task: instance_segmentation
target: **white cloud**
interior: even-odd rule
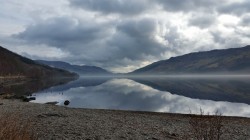
[[[249,40],[248,16],[247,11],[249,2],[245,0],[237,2],[230,0],[217,1],[195,0],[189,0],[184,3],[179,1],[165,0],[167,1],[159,0],[153,1],[149,0],[129,1],[122,0],[118,1],[107,0],[105,5],[101,0],[80,1],[76,0],[61,0],[54,2],[47,0],[40,1],[26,0],[21,1],[15,0],[8,1],[0,0],[2,7],[0,10],[0,37],[1,45],[12,50],[25,55],[34,59],[60,60],[70,62],[76,64],[84,64],[95,65],[119,72],[129,71],[159,60],[195,51],[210,50],[218,48],[240,47],[248,44]],[[42,52],[47,55],[41,55]],[[225,4],[221,5],[222,1]],[[40,53],[36,52],[38,49]]]

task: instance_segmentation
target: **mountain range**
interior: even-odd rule
[[[136,70],[126,74],[133,75],[158,75],[191,74],[249,74],[250,70],[250,45],[240,48],[234,48],[218,50],[207,51],[201,52],[197,52],[175,57],[165,60],[158,61],[144,67]],[[94,66],[78,65],[73,65],[65,62],[59,61],[50,61],[38,60],[34,61],[30,59],[23,57],[8,50],[0,46],[0,76],[13,75],[19,75],[23,76],[36,78],[56,76],[58,77],[63,76],[75,76],[76,74],[83,75],[114,75],[114,74],[102,68]]]
[[[216,50],[201,52],[197,52],[171,58],[167,60],[164,60],[153,63],[142,68],[136,70],[128,74],[141,75],[149,75],[154,74],[152,75],[175,74],[236,74],[234,73],[241,74],[249,74],[250,72],[250,45],[240,48],[233,48],[221,50]]]
[[[84,66],[77,65],[73,65],[65,62],[59,61],[50,61],[40,60],[36,60],[37,63],[43,64],[53,67],[62,69],[79,74],[80,75],[112,75],[112,73],[102,68],[94,66],[90,66],[82,65]]]
[[[8,50],[0,46],[0,76],[4,77],[7,76],[21,76],[30,78],[35,79],[47,78],[60,77],[77,77],[77,74],[60,69],[56,68],[53,68],[46,65],[40,64],[32,60],[19,55]]]

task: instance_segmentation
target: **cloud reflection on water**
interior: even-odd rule
[[[164,91],[160,91],[134,81],[126,79],[114,79],[108,81],[105,83],[95,86],[85,87],[78,87],[70,88],[65,91],[59,91],[59,92],[54,89],[54,91],[48,92],[48,89],[46,92],[42,91],[43,92],[36,93],[37,100],[33,102],[42,103],[53,101],[58,101],[61,106],[65,100],[70,100],[70,104],[69,107],[78,108],[110,109],[112,109],[142,111],[162,112],[181,113],[199,113],[200,108],[207,112],[213,113],[217,110],[225,115],[232,116],[241,116],[250,117],[250,105],[242,103],[234,103],[222,101],[215,101],[199,99],[194,99],[174,94]]]

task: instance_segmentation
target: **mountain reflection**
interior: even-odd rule
[[[210,78],[206,77],[200,78],[166,78],[153,77],[149,78],[132,78],[133,80],[137,82],[151,87],[158,90],[163,91],[167,91],[173,94],[181,95],[187,97],[198,99],[205,99],[217,101],[225,101],[234,102],[245,103],[250,104],[250,79],[246,78],[225,77],[215,78]]]
[[[248,94],[249,88],[249,80],[236,80],[236,81],[228,79],[222,80],[194,80],[184,79],[180,80],[168,79],[135,79],[131,80],[127,79],[112,79],[108,78],[94,79],[82,79],[64,85],[51,88],[34,94],[38,100],[33,102],[41,103],[58,101],[61,106],[65,100],[70,100],[70,104],[69,107],[82,108],[107,109],[132,110],[137,111],[167,112],[178,113],[199,113],[200,107],[206,112],[212,113],[218,110],[224,115],[237,116],[243,116],[250,117],[250,112],[249,105],[244,103],[249,103],[250,99]],[[230,103],[232,102],[243,102],[241,103]],[[90,84],[83,84],[88,83]],[[224,102],[229,101],[231,102]]]
[[[71,78],[46,78],[48,79],[31,80],[13,79],[8,79],[6,80],[0,79],[0,94],[3,93],[8,93],[12,94],[13,93],[18,97],[25,95],[29,95],[35,92],[41,91],[42,90],[47,89],[53,86],[63,85],[73,80],[75,80]],[[63,86],[59,86],[61,87]]]
[[[52,87],[42,92],[50,92],[48,91],[58,92],[68,90],[72,88],[87,87],[92,87],[100,85],[112,79],[111,77],[80,77],[80,78],[74,81],[72,81],[66,84],[61,86],[62,85]]]

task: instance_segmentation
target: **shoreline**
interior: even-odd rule
[[[198,115],[168,113],[163,113],[140,111],[128,111],[116,110],[94,109],[70,108],[61,106],[33,103],[27,103],[14,99],[12,100],[0,99],[0,103],[4,103],[0,107],[0,114],[7,112],[13,114],[20,114],[19,118],[21,122],[29,122],[31,125],[33,133],[35,133],[39,139],[112,139],[179,139],[185,137],[190,129],[190,119],[196,118]],[[232,135],[237,139],[243,139],[241,138],[250,139],[250,118],[240,117],[232,117],[222,116],[223,125],[228,132],[223,134],[223,138],[227,139],[232,137]],[[201,119],[211,118],[211,116],[205,116]]]

